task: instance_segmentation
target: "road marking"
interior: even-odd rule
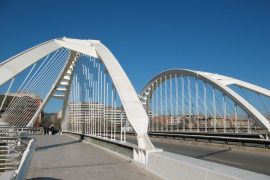
[[[233,164],[242,166],[242,164],[234,162],[223,160],[209,157],[204,159],[208,159],[222,162]]]

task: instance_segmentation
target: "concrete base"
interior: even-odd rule
[[[75,133],[66,132],[65,134],[74,137],[78,139],[84,140],[102,147],[106,148],[130,158],[142,164],[146,164],[146,169],[151,172],[164,179],[177,180],[187,180],[185,179],[194,180],[204,179],[211,180],[230,180],[237,179],[252,180],[256,179],[265,180],[269,180],[270,177],[265,175],[252,172],[236,168],[215,163],[197,159],[177,154],[166,152],[162,152],[162,150],[158,150],[155,152],[145,152],[140,149],[135,145],[126,143],[122,143],[117,141],[95,137],[87,135],[83,135]]]
[[[87,141],[91,143],[110,150],[125,156],[135,161],[144,164],[142,165],[146,165],[147,159],[149,154],[153,152],[160,152],[164,151],[162,149],[146,150],[138,148],[138,146],[134,144],[127,142],[121,142],[117,140],[113,140],[109,138],[105,139],[103,137],[99,137],[70,132],[63,132],[64,135],[66,135],[82,140]]]
[[[111,150],[118,153],[126,156],[132,159],[133,159],[133,149],[137,146],[130,143],[121,142],[118,141],[109,139],[105,139],[93,136],[87,135],[78,134],[78,133],[65,132],[62,134],[73,137],[77,139],[83,140],[94,144]]]
[[[205,161],[185,156],[167,152],[161,152],[159,153],[150,153],[148,157],[147,170],[148,170],[162,178],[166,179],[175,180],[187,180],[185,179],[194,180],[202,179],[207,180],[231,180],[235,179],[252,180],[256,179],[265,180],[269,180],[270,177],[265,175],[252,172],[244,170],[215,163]]]

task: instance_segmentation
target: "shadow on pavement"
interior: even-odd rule
[[[232,149],[229,148],[227,149],[222,150],[209,153],[201,155],[195,156],[194,158],[200,159],[214,155],[219,154],[230,151]]]
[[[49,177],[35,177],[37,178],[32,178],[26,180],[61,180],[61,179]]]
[[[128,164],[133,162],[130,160],[126,160],[128,161],[111,162],[107,163],[99,163],[89,164],[73,165],[60,166],[54,167],[47,167],[39,169],[40,168],[31,169],[35,171],[38,170],[46,170],[55,169],[53,170],[58,169],[71,169],[75,168],[88,167],[95,167],[100,166],[102,167],[107,166],[111,166],[123,164]]]
[[[43,146],[40,146],[36,147],[35,151],[40,151],[45,150],[51,148],[55,148],[56,147],[68,145],[77,143],[82,142],[81,140],[77,140],[75,141],[67,142],[65,143],[55,144]]]

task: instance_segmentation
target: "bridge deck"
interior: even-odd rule
[[[37,139],[37,146],[27,175],[27,179],[66,179],[130,179],[158,179],[157,177],[143,169],[135,165],[131,161],[119,157],[113,154],[92,145],[84,143],[70,137],[57,135],[55,136],[48,136],[41,135],[33,137]]]

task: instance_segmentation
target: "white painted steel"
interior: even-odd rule
[[[42,103],[35,114],[27,125],[28,126],[32,126],[34,123],[37,117],[45,106],[50,98],[50,97],[63,98],[64,100],[65,96],[66,95],[55,95],[54,93],[56,89],[56,88],[61,81],[63,79],[64,75],[72,62],[74,58],[71,53],[70,54],[67,61],[65,65],[61,71],[61,72],[56,79],[54,84],[53,84],[51,88],[44,99]],[[74,52],[73,54],[75,54]]]
[[[151,142],[147,134],[148,123],[149,119],[130,81],[122,68],[115,57],[113,55],[100,41],[92,40],[81,40],[65,38],[60,39],[55,39],[41,44],[27,50],[15,56],[14,56],[0,64],[0,86],[17,75],[18,74],[31,65],[35,63],[43,57],[58,49],[63,47],[71,50],[77,52],[97,58],[101,60],[105,66],[111,78],[118,93],[120,99],[122,103],[128,119],[137,135],[138,143],[138,147],[145,149],[155,149]],[[62,81],[54,85],[60,84],[68,86],[69,82]]]
[[[226,86],[230,85],[234,85],[233,84],[243,88],[248,89],[257,93],[261,94],[265,96],[270,97],[270,90],[267,89],[250,83],[243,81],[230,77],[222,75],[206,72],[196,71],[199,73],[203,75],[205,75],[214,79],[220,83]]]
[[[5,95],[3,99],[0,107],[0,111],[1,111],[4,104],[6,100],[8,93],[9,93],[15,79],[16,78],[13,78],[10,83],[6,93],[5,94]]]
[[[138,143],[138,147],[145,149],[153,149],[154,147],[151,142],[147,134],[148,123],[149,119],[141,103],[139,98],[130,81],[122,68],[116,59],[110,51],[102,44],[98,42],[93,42],[92,44],[96,50],[98,56],[102,61],[106,67],[108,72],[110,75],[118,94],[121,101],[127,117],[137,135]]]
[[[233,100],[235,103],[253,117],[258,123],[264,127],[270,132],[270,122],[253,106],[246,100],[241,96],[230,88],[227,86],[230,84],[234,84],[241,87],[252,90],[253,91],[266,96],[270,98],[270,90],[242,81],[228,77],[220,75],[205,72],[189,70],[190,69],[171,69],[160,73],[153,78],[147,83],[143,89],[140,94],[141,97],[144,97],[147,92],[148,94],[149,88],[153,82],[160,78],[168,76],[170,74],[176,74],[181,77],[184,76],[190,76],[195,77],[205,82],[206,83],[210,84],[216,89],[217,89]],[[206,92],[204,92],[204,100],[206,97]],[[203,106],[207,106],[206,102]],[[150,89],[152,91],[156,90],[154,89]],[[203,91],[206,91],[205,87]],[[183,82],[182,84],[182,89],[183,87]],[[153,88],[157,88],[159,87],[155,87]],[[203,108],[207,109],[207,107]],[[183,96],[182,99],[183,101]]]

